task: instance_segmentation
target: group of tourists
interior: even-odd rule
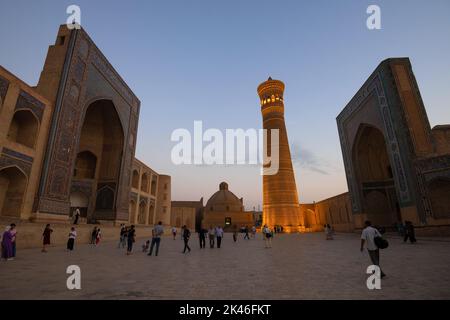
[[[200,249],[206,248],[206,240],[208,237],[209,243],[209,247],[212,249],[216,247],[221,248],[224,231],[221,226],[214,227],[211,225],[209,229],[201,228],[198,233]],[[161,220],[152,230],[152,240],[145,241],[142,246],[142,251],[149,251],[147,255],[151,256],[155,252],[156,257],[158,254],[161,240],[164,230]],[[182,253],[189,253],[191,250],[189,243],[191,236],[191,230],[185,225],[181,227],[180,235],[180,239],[184,241],[184,247]],[[273,233],[266,224],[262,230],[266,248],[272,248],[272,241]],[[256,238],[256,228],[254,225],[251,229],[247,226],[240,231],[245,234],[244,239],[250,240],[250,231],[252,238]],[[177,227],[172,227],[171,231],[173,240],[176,240],[178,232]],[[237,227],[235,224],[233,231],[233,241],[237,242]]]
[[[126,224],[121,224],[120,227],[120,233],[119,242],[117,248],[127,248],[126,253],[128,256],[132,253],[134,242],[135,244],[136,238],[136,230],[134,225],[128,226],[124,225]]]
[[[14,260],[16,253],[16,240],[17,234],[16,225],[13,223],[6,227],[2,235],[1,246],[1,258],[7,261]],[[221,248],[224,231],[221,226],[211,227],[207,229],[202,228],[199,233],[199,241],[201,249],[206,248],[206,238],[208,238],[210,248]],[[160,220],[152,229],[152,239],[145,241],[142,247],[142,251],[147,252],[150,257],[153,253],[158,254],[162,235],[164,234],[164,229]],[[136,237],[136,230],[134,225],[128,226],[121,224],[120,229],[120,236],[118,248],[127,248],[126,254],[131,255]],[[48,223],[44,229],[42,235],[42,252],[47,252],[47,247],[51,245],[51,241],[53,230]],[[181,238],[184,242],[184,246],[183,253],[190,252],[189,241],[191,237],[191,232],[185,224],[181,229]],[[98,246],[102,237],[101,229],[95,225],[91,232],[89,243],[94,246]],[[77,231],[73,225],[68,234],[67,247],[67,251],[73,251],[77,237]],[[262,230],[263,238],[265,241],[265,248],[272,248],[271,240],[273,236],[273,232],[265,225]],[[251,229],[246,226],[240,230],[244,235],[244,239],[250,240],[250,232],[253,239],[256,235],[256,228],[254,225]],[[233,233],[233,241],[237,242],[237,226],[235,226]],[[173,239],[176,240],[177,228],[172,228]],[[77,218],[73,221],[74,225],[78,222]]]
[[[95,246],[99,245],[100,241],[102,237],[101,229],[99,227],[95,226],[92,231],[91,233],[90,242],[91,245]]]

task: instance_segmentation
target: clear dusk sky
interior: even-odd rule
[[[352,0],[330,1],[201,0],[179,1],[166,0],[131,1],[50,1],[0,0],[0,64],[30,85],[36,85],[49,45],[54,43],[59,25],[66,22],[68,5],[75,4],[81,7],[81,24],[142,102],[136,156],[158,172],[172,175],[172,200],[197,200],[205,196],[205,201],[217,190],[220,182],[225,180],[236,195],[243,198],[247,209],[262,203],[262,180],[258,168],[246,166],[174,166],[169,155],[175,143],[169,140],[173,129],[184,128],[193,131],[193,120],[202,120],[205,129],[261,128],[262,122],[256,87],[270,75],[285,82],[285,115],[301,203],[316,201],[347,191],[347,187],[335,118],[381,61],[389,57],[410,57],[431,125],[450,123],[450,0],[418,1],[414,0],[378,1]],[[367,8],[371,3],[381,7],[381,30],[368,30],[366,26]]]

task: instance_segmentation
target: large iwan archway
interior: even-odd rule
[[[0,170],[0,216],[13,217],[20,217],[22,206],[24,196],[27,183],[27,178],[23,172],[16,167],[8,167]]]
[[[448,201],[450,194],[450,179],[442,177],[439,177],[429,182],[428,187],[429,198],[431,203],[433,217],[438,219],[441,218],[450,218],[450,201]]]
[[[80,137],[78,149],[79,151],[75,166],[76,170],[74,180],[84,179],[88,179],[92,180],[92,187],[94,191],[91,199],[95,205],[88,214],[88,220],[107,219],[114,219],[115,208],[122,158],[124,139],[124,134],[120,119],[112,101],[108,100],[97,100],[89,105],[86,111]]]
[[[367,214],[367,218],[374,224],[382,226],[390,226],[394,223],[401,220],[400,209],[396,194],[396,188],[388,153],[386,147],[385,139],[382,132],[378,129],[372,126],[366,125],[361,125],[356,138],[353,151],[355,170],[357,177],[357,181],[362,202],[362,211]]]

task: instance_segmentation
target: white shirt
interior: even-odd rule
[[[216,236],[219,237],[223,237],[223,233],[224,233],[222,228],[217,228],[216,231]]]
[[[375,243],[374,240],[375,237],[380,236],[381,238],[381,235],[378,230],[372,227],[373,226],[369,226],[362,230],[361,239],[365,240],[366,246],[368,250],[377,250],[378,248]]]
[[[77,232],[75,231],[71,231],[69,234],[69,239],[75,239],[77,235]]]
[[[154,238],[161,238],[162,234],[163,236],[164,230],[164,229],[162,225],[156,224],[158,225],[154,226],[153,231],[152,233]]]
[[[177,231],[177,230],[174,226],[172,229],[172,233],[176,233]]]

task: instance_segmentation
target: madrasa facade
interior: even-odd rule
[[[450,234],[450,125],[437,125],[431,128],[426,111],[409,58],[390,58],[380,63],[363,85],[336,118],[349,192],[315,203],[301,205],[303,221],[306,230],[319,230],[326,223],[333,225],[337,231],[352,231],[363,228],[364,220],[370,220],[374,225],[392,228],[396,223],[410,221],[415,225],[418,234],[446,235]]]
[[[140,101],[83,29],[69,29],[63,24],[59,29],[55,43],[49,47],[44,66],[37,85],[30,86],[0,66],[0,218],[10,221],[68,221],[76,208],[80,209],[81,222],[110,224],[125,223],[143,225],[150,225],[159,220],[166,225],[170,225],[171,181],[170,176],[159,174],[135,157]]]

